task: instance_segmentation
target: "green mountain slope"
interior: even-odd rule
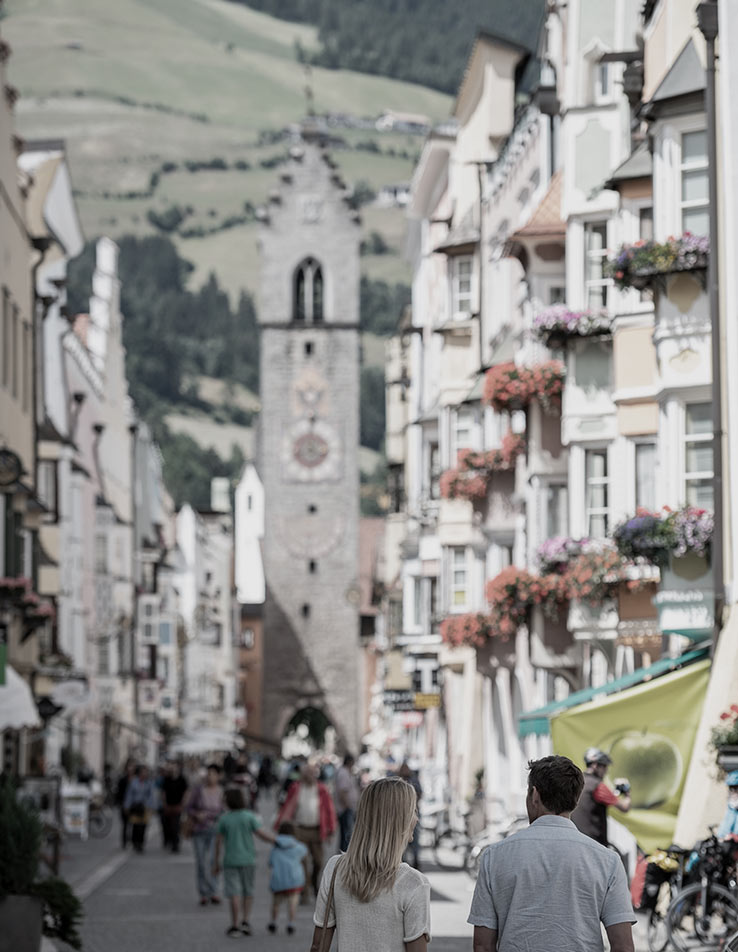
[[[213,268],[235,304],[241,287],[254,288],[256,276],[255,224],[245,207],[259,204],[279,178],[277,165],[287,146],[276,134],[306,112],[305,71],[295,58],[295,43],[308,50],[317,50],[317,35],[314,27],[289,23],[223,0],[94,0],[9,0],[2,31],[13,47],[8,77],[22,92],[16,110],[19,132],[27,138],[66,138],[83,226],[88,236],[156,233],[148,214],[152,209],[160,218],[176,205],[191,210],[173,236],[181,254],[195,265],[189,283],[197,288]],[[312,68],[310,79],[316,112],[375,117],[386,109],[420,113],[435,121],[448,114],[449,98],[417,85],[351,72]],[[375,190],[385,184],[408,180],[421,142],[420,137],[341,128],[335,154],[349,184],[363,178]],[[408,274],[396,254],[367,259],[364,271],[371,276],[399,280]],[[389,208],[370,227],[386,231],[389,243],[396,248],[403,214]],[[211,163],[220,158],[227,170],[204,168],[188,172],[183,162]],[[379,153],[356,147],[374,139]],[[179,163],[179,170],[161,173],[171,163]]]

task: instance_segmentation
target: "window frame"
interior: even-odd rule
[[[475,312],[476,298],[476,278],[475,255],[471,254],[452,255],[449,260],[450,266],[450,308],[452,321],[469,320]],[[459,273],[461,263],[469,265],[468,281],[469,285],[468,291],[462,294],[458,288],[462,278]],[[468,299],[468,309],[460,306],[461,302]]]
[[[631,441],[633,446],[633,464],[632,469],[633,475],[632,486],[634,510],[641,508],[651,511],[655,511],[657,507],[658,485],[656,472],[656,468],[658,460],[658,439],[656,434],[636,438]],[[638,457],[639,449],[643,447],[652,447],[654,456],[654,462],[652,478],[653,482],[653,501],[651,505],[648,505],[639,498],[638,465]]]
[[[679,221],[682,234],[689,229],[685,229],[684,216],[685,211],[705,209],[708,219],[708,233],[709,231],[709,194],[703,199],[684,200],[683,191],[685,173],[703,172],[707,184],[709,185],[709,162],[707,154],[707,130],[703,128],[686,128],[680,130],[678,134],[678,177]],[[705,138],[705,153],[704,160],[684,162],[684,140],[687,135],[703,134]]]
[[[449,546],[449,581],[450,607],[451,611],[459,613],[467,610],[470,604],[471,574],[468,550],[466,546]],[[457,584],[456,577],[457,571],[463,574],[463,584]],[[457,594],[461,594],[463,600],[457,601]]]
[[[609,447],[605,445],[593,445],[585,447],[583,460],[584,470],[584,524],[585,530],[584,535],[589,538],[606,538],[611,528],[612,519],[611,514],[611,471],[609,455]],[[588,474],[588,459],[592,453],[604,455],[606,472],[604,477],[595,477],[591,480]],[[590,489],[598,486],[605,486],[606,502],[605,507],[596,507],[590,506]],[[591,529],[591,519],[604,516],[605,524],[605,530],[602,536],[594,535]]]
[[[292,322],[302,325],[309,325],[322,324],[325,320],[325,278],[321,263],[311,255],[299,262],[294,271],[292,285]]]
[[[584,302],[585,308],[593,310],[603,309],[608,310],[610,303],[610,292],[613,287],[613,280],[605,276],[605,263],[608,258],[608,249],[610,238],[609,220],[605,218],[595,218],[583,221],[584,295]],[[589,237],[595,228],[604,228],[604,245],[601,250],[594,252],[589,249]],[[590,279],[590,262],[596,259],[601,263],[602,277],[597,279]],[[599,288],[602,292],[602,304],[595,306],[590,302],[590,293]]]
[[[709,433],[699,434],[688,434],[689,407],[702,405],[710,407],[710,400],[693,400],[684,402],[681,451],[682,467],[682,496],[685,503],[691,505],[699,505],[689,500],[688,485],[692,483],[707,480],[711,480],[712,496],[712,503],[709,509],[714,508],[714,435],[712,425]],[[690,446],[695,446],[702,444],[709,444],[712,458],[712,469],[708,471],[699,470],[693,471],[688,470],[687,465],[688,450]]]

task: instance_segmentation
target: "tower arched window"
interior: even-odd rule
[[[322,271],[320,264],[312,258],[307,258],[296,268],[293,285],[293,319],[298,322],[313,323],[321,323],[324,318],[324,285]]]

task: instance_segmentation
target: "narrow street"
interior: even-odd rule
[[[299,907],[296,934],[288,937],[282,921],[277,936],[268,935],[270,896],[268,889],[268,847],[257,840],[258,863],[251,938],[232,939],[225,936],[229,916],[225,904],[202,908],[197,904],[194,864],[191,843],[184,841],[179,856],[162,851],[157,820],[151,824],[147,851],[143,856],[119,850],[118,826],[103,840],[66,840],[62,856],[62,871],[72,882],[84,902],[83,952],[191,952],[227,950],[242,942],[257,948],[278,952],[307,951],[312,930],[312,907]],[[465,872],[445,872],[435,868],[428,854],[423,865],[432,885],[431,908],[434,952],[471,952],[471,927],[465,924],[474,884]],[[640,920],[635,930],[637,952],[647,950],[643,925]],[[46,939],[43,952],[55,952],[56,946]]]

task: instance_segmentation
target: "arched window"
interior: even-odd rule
[[[294,279],[293,319],[300,322],[313,323],[321,323],[324,318],[324,286],[321,266],[313,258],[306,258],[296,269]]]

